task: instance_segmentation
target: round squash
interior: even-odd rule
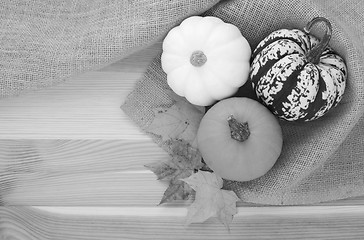
[[[274,114],[283,119],[290,121],[309,121],[317,119],[321,117],[338,104],[342,98],[345,90],[347,75],[347,69],[343,58],[328,46],[332,33],[332,27],[330,23],[326,18],[318,17],[309,22],[303,31],[296,29],[289,30],[283,29],[275,31],[261,41],[255,49],[252,55],[252,59],[250,77],[253,87],[257,95],[263,102]],[[320,22],[324,23],[326,27],[326,31],[321,41],[309,33],[311,28]]]
[[[178,26],[169,31],[163,42],[163,51],[161,57],[161,62],[162,68],[167,75],[167,81],[172,90],[177,94],[184,97],[193,104],[203,106],[207,106],[212,104],[216,101],[233,95],[248,79],[250,65],[251,49],[249,44],[236,26],[224,22],[220,19],[215,17],[206,17],[194,16],[186,19]]]
[[[283,142],[282,131],[277,119],[267,108],[257,101],[247,98],[241,98],[233,97],[218,102],[210,108],[201,120],[197,135],[197,140],[198,148],[204,160],[209,167],[220,176],[225,179],[239,181],[248,181],[259,177],[265,174],[274,164],[280,155]]]

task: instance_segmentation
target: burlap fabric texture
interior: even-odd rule
[[[261,178],[246,183],[226,182],[225,188],[233,189],[243,201],[266,204],[307,204],[355,196],[364,195],[364,113],[363,101],[364,41],[364,5],[361,0],[235,0],[213,1],[188,0],[154,1],[146,0],[126,1],[65,1],[16,1],[4,0],[0,5],[0,68],[0,97],[18,94],[28,89],[36,89],[52,85],[78,73],[99,68],[122,58],[164,37],[168,30],[175,26],[185,18],[192,15],[212,15],[238,26],[253,48],[257,45],[260,40],[274,30],[282,28],[303,28],[308,21],[317,16],[327,17],[333,25],[333,37],[330,44],[346,61],[349,75],[348,84],[344,98],[338,106],[321,119],[303,124],[280,122],[284,136],[284,148],[281,156],[273,169]],[[143,129],[148,128],[154,117],[152,108],[165,104],[166,108],[183,99],[174,98],[166,86],[165,75],[160,67],[158,58],[151,65],[123,106],[123,110]],[[163,145],[159,137],[154,139],[168,151],[169,145]],[[320,28],[312,33],[320,37]]]
[[[364,194],[364,153],[363,84],[362,74],[364,70],[364,48],[363,44],[364,6],[360,1],[305,1],[301,0],[291,1],[286,0],[274,1],[248,1],[237,0],[222,2],[203,14],[215,16],[220,18],[239,27],[242,33],[246,37],[253,48],[266,36],[274,30],[282,28],[296,28],[303,29],[306,23],[316,16],[322,16],[328,18],[333,24],[333,37],[330,45],[346,60],[349,74],[348,84],[345,96],[340,105],[321,119],[306,123],[296,123],[280,121],[283,131],[284,145],[282,154],[273,168],[263,177],[247,182],[237,182],[225,181],[225,188],[234,190],[242,200],[253,203],[282,205],[297,204],[308,204],[345,198]],[[169,107],[174,98],[168,89],[166,82],[166,76],[160,65],[160,59],[156,59],[122,108],[143,130],[149,131],[148,125],[152,123],[155,116],[154,108],[163,105]],[[156,142],[167,151],[170,146],[162,139],[155,137]],[[323,29],[318,28],[312,33],[319,37]]]
[[[100,68],[125,57],[153,43],[159,39],[173,26],[187,16],[200,13],[208,9],[219,0],[186,0],[182,1],[174,0],[36,0],[1,0],[0,5],[0,98],[51,86],[83,72]]]

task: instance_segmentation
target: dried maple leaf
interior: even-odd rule
[[[217,217],[219,221],[223,223],[228,229],[233,217],[237,212],[236,203],[239,199],[236,194],[232,191],[225,190],[221,189],[223,185],[223,181],[221,177],[218,176],[214,173],[203,171],[198,171],[198,172],[183,180],[185,182],[189,184],[191,188],[196,191],[195,200],[190,206],[188,210],[187,219],[187,224],[194,223],[201,223],[212,217]]]
[[[152,171],[156,175],[158,180],[168,181],[169,185],[164,194],[159,204],[161,204],[175,200],[184,200],[188,199],[193,192],[193,188],[190,188],[188,184],[180,180],[190,176],[197,170],[203,167],[202,159],[200,155],[197,150],[193,148],[187,143],[181,140],[177,140],[171,142],[172,150],[177,152],[167,161],[160,161],[146,165],[147,168]]]
[[[188,200],[190,197],[194,192],[192,188],[190,188],[188,184],[179,179],[178,180],[171,182],[168,187],[165,191],[159,205],[164,203],[171,202],[177,200]]]
[[[173,103],[169,106],[160,106],[153,109],[154,114],[154,118],[150,125],[147,126],[145,130],[150,133],[154,134],[161,137],[163,142],[172,139],[182,139],[195,145],[195,140],[199,124],[204,114],[204,108],[199,107],[191,104],[184,99],[175,95],[171,93],[173,97]]]

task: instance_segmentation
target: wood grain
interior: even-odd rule
[[[149,137],[145,139],[122,139],[116,140],[94,139],[30,139],[0,140],[0,169],[19,173],[40,172],[55,172],[74,173],[97,172],[116,171],[139,170],[143,170],[145,164],[161,160],[167,160],[170,156],[155,144]]]
[[[340,239],[362,239],[364,232],[364,219],[363,210],[353,208],[348,211],[348,207],[338,207],[329,210],[312,207],[307,208],[299,207],[291,207],[273,208],[265,207],[245,209],[241,209],[230,227],[230,232],[221,224],[215,221],[209,221],[202,224],[185,225],[184,220],[185,208],[158,209],[140,208],[117,209],[117,214],[98,214],[98,209],[93,209],[95,214],[84,214],[75,210],[68,214],[62,212],[50,211],[46,208],[24,207],[1,207],[0,212],[1,216],[0,223],[0,229],[3,229],[2,236],[10,236],[14,239],[35,239],[39,240],[48,239],[101,239],[105,240],[114,239],[236,239],[327,239],[335,240]],[[116,209],[110,208],[111,213]]]
[[[156,180],[154,175],[143,166],[148,163],[160,160],[165,160],[170,157],[146,135],[121,111],[120,106],[142,75],[148,65],[161,51],[161,44],[157,43],[145,50],[138,52],[123,60],[96,71],[85,73],[54,87],[0,100],[0,204],[0,239],[171,239],[172,234],[175,239],[361,239],[364,234],[364,197],[346,199],[306,206],[260,206],[249,203],[238,203],[239,211],[234,220],[229,233],[222,225],[211,220],[204,224],[184,225],[184,219],[188,202],[180,202],[157,206],[167,184]]]
[[[8,183],[8,193],[3,196],[3,203],[7,206],[27,206],[32,205],[37,206],[41,205],[50,206],[149,206],[157,206],[167,185],[162,182],[156,180],[155,175],[150,172],[146,171],[109,171],[99,172],[77,173],[56,172],[51,173],[47,172],[40,172],[22,173],[10,172],[6,175],[0,181]]]

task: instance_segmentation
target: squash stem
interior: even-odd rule
[[[239,122],[235,119],[233,115],[230,115],[227,119],[230,129],[231,138],[232,138],[237,141],[242,142],[243,142],[249,138],[250,134],[250,132],[249,127],[247,122],[242,122],[244,123]]]
[[[206,55],[201,51],[199,50],[194,51],[191,55],[190,60],[190,62],[191,64],[196,67],[200,67],[204,65],[206,63],[207,59]]]
[[[306,56],[308,61],[314,64],[315,64],[319,63],[320,59],[321,56],[323,52],[327,47],[331,38],[332,34],[332,26],[328,19],[327,19],[323,17],[316,17],[309,22],[304,29],[307,35],[308,34],[309,34],[312,27],[314,25],[320,22],[324,22],[326,29],[326,31],[320,42],[313,48],[308,52]]]

